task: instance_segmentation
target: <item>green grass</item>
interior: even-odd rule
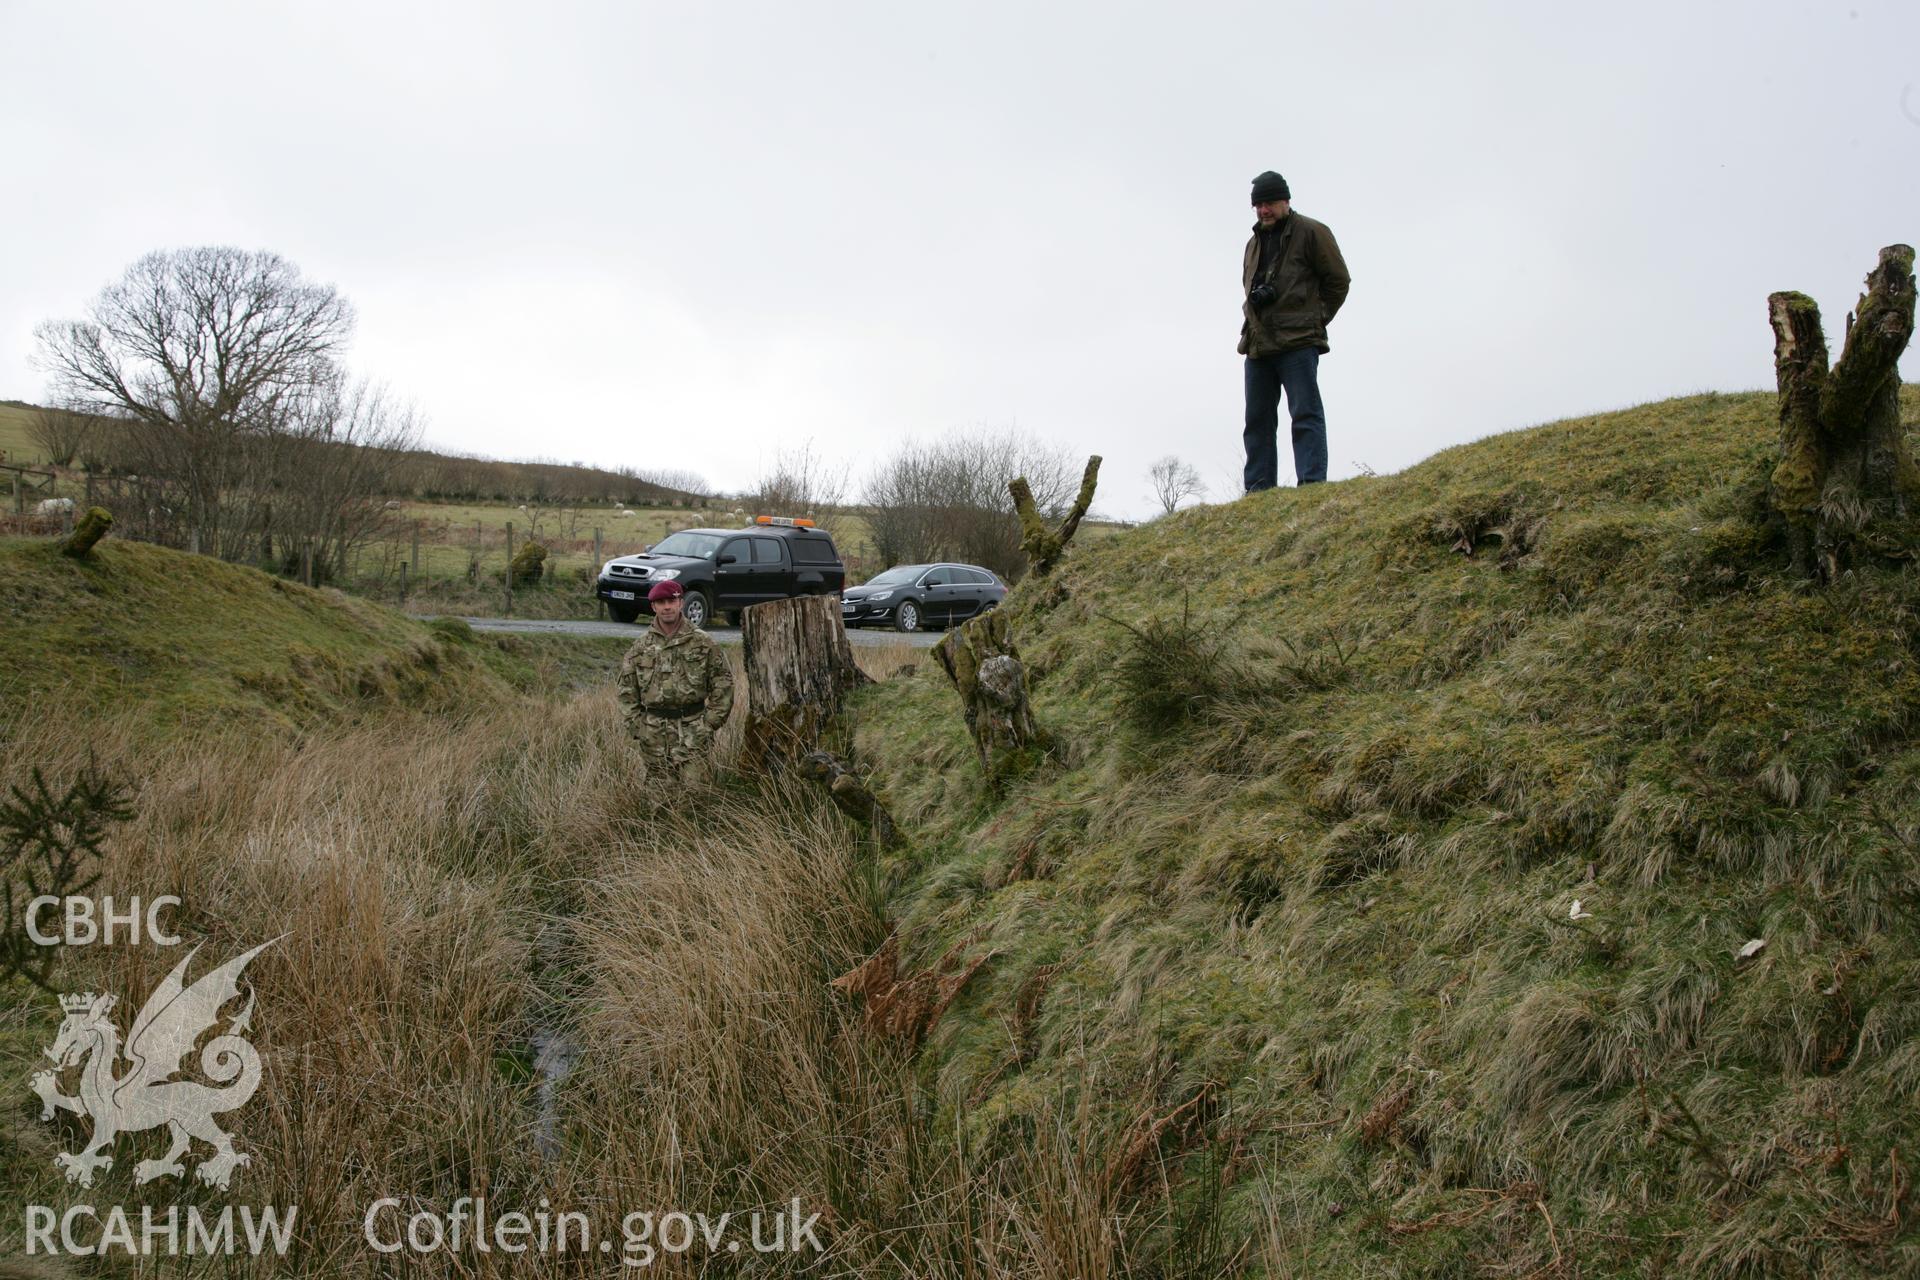
[[[608,672],[617,660],[617,641],[584,645],[574,638],[481,637],[459,625],[427,624],[337,591],[308,589],[254,570],[145,544],[108,538],[86,562],[63,557],[51,540],[0,539],[0,684],[17,706],[35,702],[81,716],[139,706],[157,726],[187,729],[252,721],[276,729],[310,725],[381,708],[453,709],[512,690],[567,687],[588,670]]]
[[[0,450],[6,462],[37,466],[44,464],[44,452],[32,439],[30,429],[34,416],[38,411],[19,402],[0,403]]]
[[[54,747],[69,766],[96,740],[109,766],[145,778],[140,819],[114,850],[124,885],[188,878],[206,931],[299,937],[301,961],[263,967],[275,1033],[329,1084],[263,1097],[261,1177],[316,1179],[348,1242],[364,1191],[444,1199],[486,1184],[509,1200],[547,1192],[496,1054],[518,1044],[546,910],[572,908],[595,958],[577,1009],[595,1058],[572,1086],[577,1130],[563,1180],[601,1204],[720,1205],[819,1193],[864,1259],[938,1254],[941,1275],[1889,1275],[1916,1270],[1911,1177],[1920,1111],[1920,569],[1867,568],[1822,591],[1792,582],[1756,513],[1773,431],[1772,396],[1695,396],[1451,448],[1405,474],[1260,495],[1074,546],[1050,581],[1022,584],[1007,605],[1053,754],[996,792],[981,781],[954,696],[931,660],[858,697],[851,737],[910,841],[896,854],[855,853],[848,824],[772,787],[737,814],[650,817],[605,684],[626,641],[491,638],[202,558],[109,539],[91,564],[64,561],[47,542],[0,541],[0,673],[10,777]],[[868,1050],[855,1001],[824,982],[882,934],[881,905],[900,927],[905,971],[992,952],[909,1066]],[[0,1191],[48,1198],[48,1136],[16,1106],[0,1150]],[[45,1009],[0,1000],[0,1056],[23,1070],[50,1030]],[[258,724],[268,747],[197,730]],[[102,949],[87,964],[135,966],[132,951]],[[165,750],[129,746],[136,722]]]
[[[1920,1265],[1909,1173],[1920,1129],[1920,569],[1864,568],[1824,591],[1794,583],[1757,518],[1775,430],[1772,395],[1697,395],[1449,448],[1405,474],[1265,493],[1075,547],[1051,582],[1023,584],[1009,601],[1039,720],[1058,742],[1050,760],[1000,795],[987,790],[938,665],[861,697],[855,743],[914,842],[883,869],[916,960],[964,939],[997,952],[937,1029],[925,1069],[945,1109],[991,1151],[1076,1096],[1124,1121],[1205,1096],[1205,1123],[1159,1142],[1176,1195],[1199,1195],[1210,1160],[1230,1168],[1216,1223],[1230,1239],[1259,1238],[1269,1275],[1464,1275],[1561,1265],[1587,1275],[1890,1274]],[[1901,398],[1910,431],[1920,416],[1920,388]],[[1196,1198],[1193,1232],[1216,1217]]]

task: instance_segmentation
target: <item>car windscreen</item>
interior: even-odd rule
[[[922,565],[904,565],[888,569],[870,579],[863,585],[872,586],[900,585],[915,581],[928,566]]]
[[[682,556],[697,558],[712,558],[722,541],[722,536],[692,532],[678,532],[663,539],[651,548],[652,554]]]

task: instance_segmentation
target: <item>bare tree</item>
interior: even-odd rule
[[[417,446],[420,429],[416,413],[375,385],[353,380],[336,370],[309,394],[294,402],[284,429],[268,438],[273,458],[266,469],[272,501],[261,500],[262,559],[276,561],[284,570],[293,568],[302,541],[313,546],[314,563],[342,575],[353,552],[390,529],[395,522],[382,505],[399,460]]]
[[[848,488],[847,468],[842,463],[837,465],[815,453],[813,442],[809,441],[797,450],[781,450],[752,491],[744,495],[761,513],[810,517],[823,523],[844,503]]]
[[[654,470],[650,469],[635,473],[642,482],[680,493],[704,497],[713,495],[714,490],[702,476],[689,470]]]
[[[75,409],[127,418],[127,444],[137,466],[176,485],[204,551],[219,554],[226,543],[246,541],[252,512],[235,519],[225,510],[228,499],[258,486],[259,477],[249,471],[263,459],[257,444],[284,430],[296,403],[333,375],[333,360],[352,327],[351,306],[330,286],[306,281],[294,265],[272,253],[206,246],[148,254],[96,297],[83,320],[44,323],[36,329],[42,364]]]
[[[95,415],[84,410],[72,410],[55,407],[42,407],[35,411],[28,428],[29,437],[42,451],[48,464],[61,467],[71,466],[77,456],[84,456],[90,446],[99,421]]]
[[[1180,502],[1188,498],[1203,496],[1206,492],[1205,485],[1197,469],[1173,455],[1166,455],[1151,465],[1149,477],[1155,496],[1165,514],[1170,514],[1176,510]]]
[[[1017,576],[1025,567],[1020,530],[1008,484],[1024,474],[1039,512],[1056,520],[1068,509],[1075,492],[1075,475],[1069,455],[1014,432],[957,434],[931,445],[908,441],[876,471],[866,487],[867,517],[880,557],[890,563],[953,558],[981,564],[1007,577]]]

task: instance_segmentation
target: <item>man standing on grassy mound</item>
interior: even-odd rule
[[[678,582],[666,581],[655,584],[648,594],[654,621],[623,658],[617,691],[629,733],[638,745],[650,780],[695,783],[708,779],[715,735],[731,713],[734,697],[733,676],[726,657],[711,636],[683,621],[684,591]]]
[[[1324,482],[1327,470],[1326,424],[1317,382],[1317,358],[1328,351],[1327,327],[1347,296],[1351,278],[1332,233],[1324,224],[1290,210],[1290,187],[1282,176],[1269,170],[1253,179],[1252,200],[1257,222],[1243,255],[1243,325],[1238,350],[1245,358],[1244,485],[1248,493],[1276,487],[1278,470],[1276,442],[1280,396],[1284,390],[1291,421],[1297,484]]]

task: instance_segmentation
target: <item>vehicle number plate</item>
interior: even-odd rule
[[[635,592],[612,590],[608,593],[610,598],[622,600],[635,600]]]

